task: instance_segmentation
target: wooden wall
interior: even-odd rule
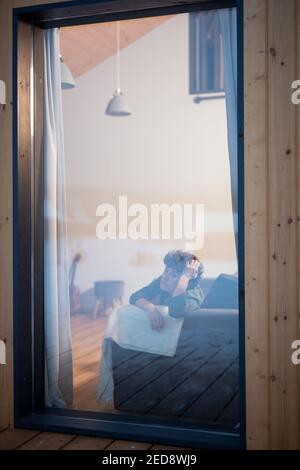
[[[300,368],[291,364],[291,342],[300,337],[299,327],[300,309],[299,301],[300,283],[299,271],[300,211],[300,140],[300,107],[291,103],[291,84],[296,78],[300,79],[300,5],[298,0],[246,0],[245,5],[245,194],[246,320],[247,418],[247,448],[300,449],[300,422],[299,405],[300,391],[299,374]]]
[[[300,385],[299,374],[300,368],[291,364],[291,341],[299,338],[300,298],[300,107],[291,104],[291,82],[300,77],[300,6],[298,0],[245,0],[245,224],[246,290],[246,362],[247,384],[247,448],[276,449],[300,448]],[[5,109],[0,108],[0,248],[1,255],[0,274],[0,338],[7,341],[7,366],[0,366],[0,429],[13,424],[12,349],[12,111],[12,7],[52,2],[49,0],[0,0],[0,78],[7,84],[7,104]]]
[[[7,366],[0,365],[0,430],[13,423],[13,381],[12,356],[13,352],[12,331],[13,308],[12,289],[12,9],[23,6],[47,3],[56,3],[52,0],[0,0],[0,79],[5,81],[7,90],[6,105],[4,109],[0,105],[0,251],[1,255],[0,272],[0,339],[5,339],[7,346]]]

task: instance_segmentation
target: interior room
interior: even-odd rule
[[[237,208],[233,208],[236,183],[236,153],[229,159],[228,134],[224,78],[225,71],[219,11],[189,13],[60,28],[60,38],[65,164],[66,219],[70,270],[71,310],[71,334],[73,362],[73,398],[69,405],[73,409],[136,413],[177,417],[213,425],[239,427],[238,343]],[[185,323],[176,354],[176,362],[145,351],[126,353],[114,345],[114,405],[98,399],[96,393],[104,338],[108,319],[113,309],[129,303],[130,295],[157,277],[163,271],[163,257],[171,250],[188,250],[195,254],[203,264],[204,270],[201,282],[208,310],[198,310],[198,323]],[[128,226],[142,209],[147,211],[147,226],[150,230],[153,204],[165,205],[170,211],[171,231],[166,237],[140,233],[133,237]],[[191,208],[193,237],[176,237],[174,203],[178,210]],[[101,206],[109,203],[117,215],[116,233],[112,238],[101,233]],[[113,93],[119,88],[122,92],[124,115],[109,114]],[[183,335],[194,328],[201,330],[201,337],[189,338],[188,355]],[[196,26],[200,24],[202,51],[197,48],[199,40]],[[197,380],[203,383],[196,395],[192,390]],[[117,232],[128,228],[128,234],[122,239]],[[223,353],[229,343],[230,351],[226,360]],[[196,71],[198,61],[197,53],[202,60]],[[236,17],[230,25],[235,29]],[[136,384],[131,384],[134,375]]]

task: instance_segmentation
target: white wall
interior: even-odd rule
[[[94,280],[107,279],[126,279],[127,294],[159,275],[162,268],[162,257],[169,248],[185,248],[184,242],[164,241],[101,241],[96,238],[95,230],[98,219],[95,214],[96,208],[102,202],[116,202],[119,195],[128,194],[129,203],[136,202],[147,204],[154,202],[204,203],[212,233],[206,236],[203,250],[198,254],[205,263],[206,275],[216,275],[221,271],[232,272],[236,270],[234,241],[231,217],[231,204],[225,104],[225,99],[205,100],[196,105],[188,92],[188,14],[180,14],[151,31],[121,51],[121,86],[133,115],[126,117],[113,117],[105,115],[106,106],[115,88],[115,55],[77,79],[77,88],[63,91],[66,162],[70,248],[71,255],[78,250],[83,252],[83,261],[78,267],[76,282],[83,290],[93,286]]]

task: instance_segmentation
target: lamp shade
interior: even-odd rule
[[[74,88],[76,85],[76,83],[72,74],[69,68],[64,62],[62,59],[63,58],[60,58],[61,68],[61,83],[62,89],[67,89]]]
[[[108,104],[106,109],[106,113],[107,115],[116,116],[126,116],[131,114],[131,113],[128,109],[125,101],[124,96],[119,88],[115,91],[115,92],[113,96],[111,98]]]

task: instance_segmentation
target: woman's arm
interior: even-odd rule
[[[131,295],[129,299],[129,303],[136,305],[136,302],[140,299],[144,299],[149,301],[155,297],[160,291],[160,277],[155,279],[150,283],[144,287],[140,289]]]
[[[186,268],[183,272],[174,291],[173,292],[171,297],[168,302],[169,306],[169,315],[176,317],[181,317],[185,315],[188,311],[192,311],[198,309],[201,305],[204,299],[204,295],[202,290],[198,285],[193,289],[188,290],[189,281],[197,276],[198,270],[200,264],[198,260],[193,260],[187,264]]]
[[[174,297],[170,297],[168,301],[169,311],[169,315],[173,317],[183,317],[186,313],[194,311],[199,309],[204,299],[204,294],[202,290],[198,284],[197,286],[192,289],[187,290],[186,292],[180,295]]]
[[[176,297],[176,296],[184,294],[187,290],[189,282],[189,281],[197,276],[200,263],[198,260],[190,260],[192,261],[188,262],[179,280],[175,289],[172,294],[172,297]]]
[[[187,290],[190,278],[184,274],[183,274],[180,278],[175,289],[172,294],[172,297],[175,297],[184,294]]]
[[[130,297],[129,302],[134,305],[145,310],[148,314],[149,319],[152,329],[156,330],[160,330],[164,325],[164,320],[163,315],[159,312],[154,304],[150,300],[156,296],[160,291],[160,277],[159,277],[146,286],[134,293]]]

